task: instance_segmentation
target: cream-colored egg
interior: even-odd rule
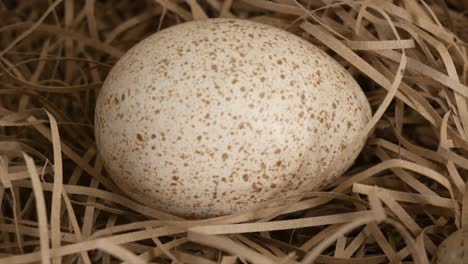
[[[433,261],[433,264],[464,264],[468,263],[468,227],[463,229],[459,230],[450,235],[447,239],[443,241],[436,252],[436,256]]]
[[[295,35],[267,25],[245,20],[223,19],[211,19],[177,25],[150,36],[136,45],[119,60],[106,79],[97,102],[95,123],[97,143],[105,166],[113,180],[131,197],[147,205],[160,208],[179,215],[191,217],[207,217],[227,214],[252,208],[265,201],[320,188],[343,173],[353,162],[366,140],[360,133],[371,115],[370,107],[363,92],[350,74],[327,54]],[[343,159],[337,156],[345,150],[351,153]]]

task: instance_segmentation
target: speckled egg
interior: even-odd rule
[[[432,264],[464,264],[468,263],[468,227],[463,229],[459,230],[450,235],[447,239],[442,242],[437,251],[434,259]]]
[[[149,206],[187,217],[207,217],[223,215],[252,208],[270,199],[291,195],[320,188],[342,174],[353,162],[366,140],[360,133],[372,114],[365,95],[351,75],[327,54],[301,38],[272,26],[245,20],[227,19],[210,19],[180,24],[161,31],[143,40],[125,54],[110,72],[102,88],[97,102],[95,123],[97,144],[105,167],[116,184],[132,198]],[[343,158],[338,155],[346,150],[351,154]]]

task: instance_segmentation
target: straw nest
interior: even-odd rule
[[[93,1],[64,0],[12,1],[2,0],[0,7],[0,263],[96,263],[239,263],[429,263],[442,240],[456,230],[468,225],[468,73],[466,0],[443,1],[387,0],[358,1],[306,0],[152,0]],[[93,134],[94,104],[101,85],[111,67],[124,52],[146,36],[175,24],[208,17],[234,17],[260,20],[288,30],[319,46],[339,61],[361,84],[373,109],[369,140],[355,164],[343,177],[321,192],[305,193],[256,210],[205,220],[175,220],[167,213],[143,205],[117,194],[98,157]]]

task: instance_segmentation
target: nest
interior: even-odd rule
[[[455,230],[468,226],[468,63],[466,2],[462,0],[445,1],[387,0],[364,1],[298,0],[138,0],[106,1],[40,0],[34,1],[0,1],[0,220],[0,263],[95,263],[241,263],[430,263],[440,242]],[[259,20],[292,32],[315,44],[339,61],[361,84],[373,109],[373,117],[368,126],[369,139],[359,158],[345,175],[321,192],[311,192],[272,202],[259,210],[202,220],[186,220],[138,203],[117,193],[97,156],[93,126],[95,101],[102,83],[112,66],[125,51],[150,34],[179,23],[209,17],[232,17]]]

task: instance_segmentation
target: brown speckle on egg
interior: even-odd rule
[[[262,201],[296,194],[302,191],[316,190],[343,173],[354,161],[365,141],[360,132],[370,118],[371,111],[365,95],[351,75],[327,54],[308,42],[290,33],[271,26],[246,20],[228,19],[211,19],[180,24],[161,31],[143,40],[125,54],[110,72],[101,90],[97,103],[95,120],[99,151],[105,166],[116,183],[132,198],[149,206],[159,207],[177,215],[203,217],[223,215],[255,207]],[[349,148],[354,149],[346,160],[339,159],[337,155]]]

